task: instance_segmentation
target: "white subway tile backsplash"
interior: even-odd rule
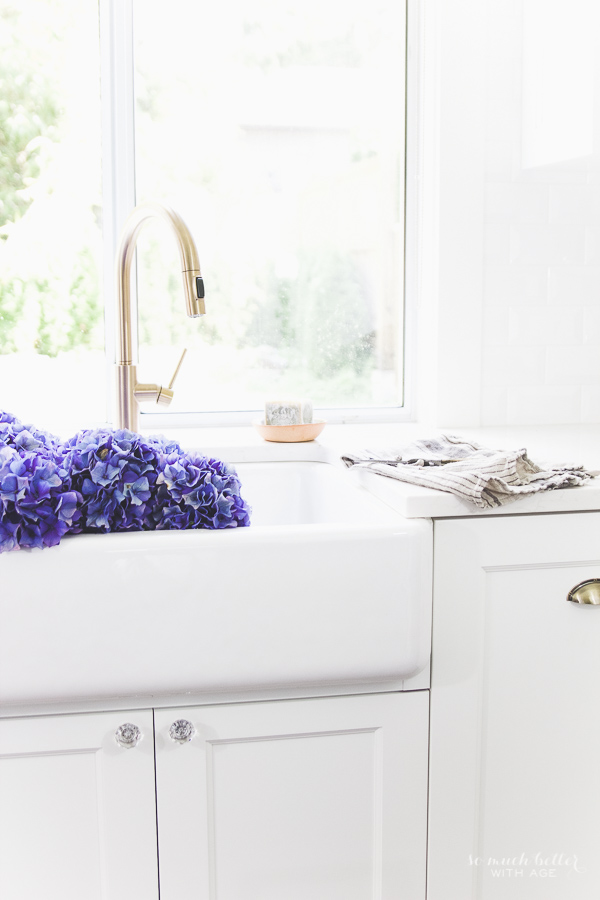
[[[507,346],[508,342],[509,323],[507,309],[501,306],[489,306],[484,307],[482,320],[483,338],[483,347]]]
[[[511,226],[510,231],[510,262],[522,265],[538,265],[547,266],[549,262],[549,234],[548,225],[540,225],[536,226]]]
[[[548,299],[550,304],[561,304],[565,306],[573,304],[587,305],[600,304],[600,266],[591,266],[569,266],[549,267],[548,272]]]
[[[486,186],[484,291],[483,295],[481,421],[487,425],[567,424],[600,419],[600,368],[589,348],[600,344],[600,184],[579,184],[573,178],[549,183],[505,182],[491,181]]]
[[[507,422],[511,425],[576,424],[581,421],[582,401],[582,391],[580,386],[564,386],[542,385],[538,386],[523,385],[507,389]]]
[[[600,185],[591,185],[587,183],[582,185],[572,184],[552,184],[549,188],[549,222],[566,225],[600,225]]]
[[[486,224],[484,227],[484,266],[497,265],[504,265],[508,264],[510,247],[509,240],[509,226],[505,224]]]
[[[584,263],[585,253],[585,226],[571,226],[549,225],[549,239],[550,265],[576,265]]]
[[[581,421],[586,424],[595,423],[597,424],[600,420],[600,385],[596,383],[593,384],[583,385],[581,389],[582,394],[581,403]]]
[[[485,222],[491,224],[548,224],[548,208],[549,187],[545,184],[517,184],[516,183],[487,183],[485,194]]]
[[[592,383],[597,376],[598,364],[595,353],[583,352],[581,347],[561,346],[546,348],[547,359],[546,364],[546,384],[559,386],[570,385],[579,385]]]
[[[486,172],[491,180],[496,181],[510,180],[513,176],[515,166],[514,163],[515,151],[513,138],[509,135],[504,135],[499,138],[488,140],[486,148]]]
[[[504,425],[508,424],[507,417],[507,387],[483,386],[481,396],[481,419],[482,425]]]
[[[544,266],[513,266],[506,264],[501,266],[495,265],[487,266],[484,275],[484,300],[487,305],[503,307],[532,304],[540,305],[546,302],[547,294],[548,268]]]
[[[571,424],[600,421],[600,370],[594,351],[600,344],[600,154],[575,157],[523,169],[523,149],[528,130],[523,120],[523,61],[522,0],[494,0],[487,10],[488,19],[486,65],[488,115],[485,125],[484,192],[484,267],[481,328],[481,412],[481,420],[484,425]],[[481,249],[472,248],[477,258]]]
[[[533,225],[510,225],[510,262],[523,265],[577,265],[584,264],[586,239],[584,226],[562,225]]]
[[[600,419],[600,368],[589,348],[600,344],[600,183],[577,184],[577,172],[571,172],[568,179],[536,183],[516,180],[512,183],[492,181],[486,185],[484,293],[483,297],[481,419],[486,425],[567,424]]]
[[[600,304],[589,307],[584,307],[583,312],[584,316],[583,323],[583,343],[586,348],[586,352],[589,352],[589,345],[593,345],[596,349],[600,344]]]
[[[583,339],[583,307],[565,309],[556,306],[532,307],[509,308],[509,344],[515,346],[581,346]]]
[[[586,169],[580,161],[576,160],[571,162],[563,162],[559,164],[526,168],[522,168],[515,174],[515,181],[522,183],[541,182],[546,183],[572,185],[584,184],[588,184],[588,174]]]
[[[514,183],[509,186],[494,182],[486,187],[486,263],[484,273],[484,306],[482,338],[482,360],[481,419],[486,425],[561,424],[598,421],[600,417],[600,368],[589,348],[600,344],[600,185]],[[505,256],[507,229],[509,234],[508,260]]]
[[[585,239],[585,263],[589,265],[600,265],[600,226],[590,226],[586,228]]]
[[[522,346],[518,347],[488,347],[483,355],[482,366],[482,382],[485,387],[517,386],[521,384],[540,385],[545,384],[547,347],[542,346]]]

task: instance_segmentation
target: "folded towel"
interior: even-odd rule
[[[526,449],[507,451],[490,449],[452,435],[441,435],[436,438],[418,440],[400,450],[365,451],[343,454],[342,459],[347,466],[356,466],[409,483],[453,493],[482,509],[497,507],[525,495],[545,490],[582,485],[598,473],[585,470],[583,466],[561,465],[538,466],[528,458]]]

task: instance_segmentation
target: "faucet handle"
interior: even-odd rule
[[[184,359],[187,352],[187,348],[183,348],[183,350],[180,357],[173,375],[167,389],[171,390],[179,373],[182,364]]]
[[[184,348],[182,352],[172,377],[167,388],[160,386],[156,400],[156,403],[167,407],[173,399],[174,393],[172,389],[179,372],[185,356],[187,352],[187,348]]]

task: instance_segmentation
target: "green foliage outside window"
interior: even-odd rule
[[[91,226],[79,230],[78,245],[72,243],[73,228],[63,240],[64,224],[61,220],[63,184],[59,183],[59,173],[66,163],[61,156],[69,115],[59,81],[60,66],[75,23],[74,11],[62,0],[28,0],[17,4],[0,1],[0,255],[0,354],[31,350],[50,357],[80,347],[101,348],[103,343],[99,264],[100,232],[96,225],[94,184],[90,184],[88,210],[85,214],[86,197],[64,197],[64,216],[73,219],[73,208],[79,203]],[[30,27],[43,14],[56,25],[51,29]],[[38,209],[51,209],[54,213],[47,213],[46,234],[39,224]],[[87,98],[94,116],[94,97]],[[62,252],[54,254],[52,247],[58,246]]]
[[[60,114],[56,93],[38,62],[38,58],[19,37],[19,12],[10,6],[0,6],[0,42],[0,238],[6,241],[9,231],[4,227],[9,223],[15,223],[23,216],[32,200],[29,189],[40,173],[39,157],[44,141],[51,140],[56,134],[56,125]]]

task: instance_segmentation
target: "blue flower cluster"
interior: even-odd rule
[[[54,436],[25,425],[8,413],[0,413],[0,551],[56,545],[64,534],[198,528],[217,529],[250,525],[250,509],[240,494],[240,482],[234,470],[221,461],[185,453],[177,443],[158,436],[146,438],[129,431],[104,428],[82,431],[63,444]]]
[[[234,524],[246,526],[250,524],[250,509],[239,494],[239,481],[234,471],[221,461],[171,450],[160,458],[157,496],[152,511],[152,518],[157,529],[205,528],[218,529]]]
[[[65,466],[59,439],[30,425],[24,425],[11,414],[0,412],[0,551],[21,548],[39,548],[57,544],[63,535],[74,528],[81,515],[81,495],[72,489],[70,475]]]
[[[60,445],[60,439],[55,435],[39,430],[32,425],[24,425],[15,417],[9,413],[0,411],[0,443],[24,452],[29,451],[37,451],[51,455],[56,454]]]

